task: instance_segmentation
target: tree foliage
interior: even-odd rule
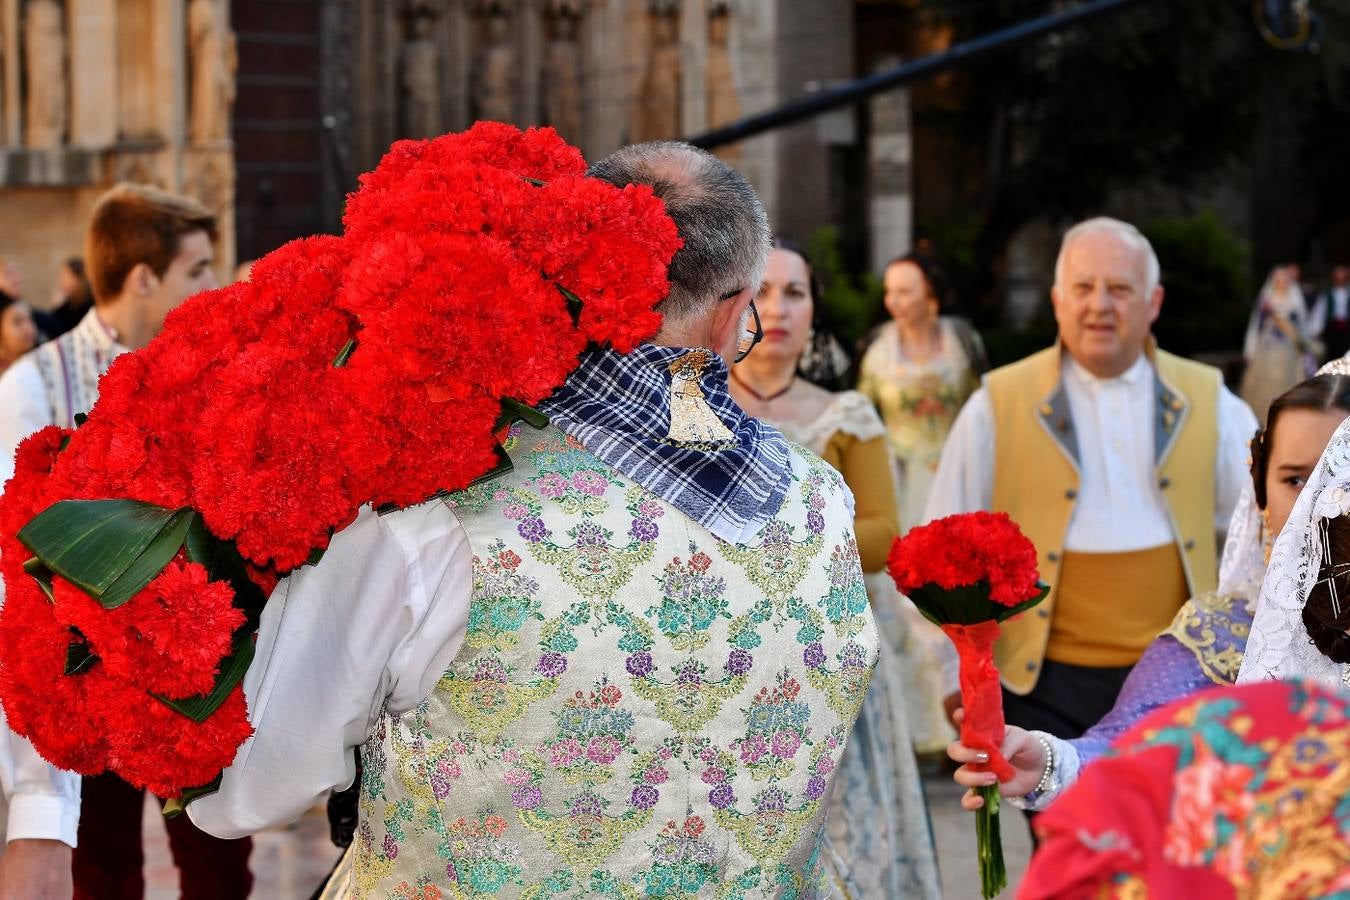
[[[1350,4],[1314,3],[1325,22],[1324,38],[1317,54],[1279,51],[1261,40],[1247,0],[1141,0],[1131,6],[993,58],[914,92],[920,229],[938,231],[951,221],[974,218],[973,257],[980,269],[977,290],[988,293],[996,277],[995,266],[1013,235],[1026,223],[1042,218],[1057,223],[1099,213],[1114,190],[1142,185],[1185,192],[1227,173],[1230,162],[1251,162],[1259,123],[1269,104],[1284,104],[1292,116],[1303,175],[1322,178],[1345,195],[1344,148],[1350,145],[1350,95],[1346,76],[1350,54]],[[1059,0],[924,0],[910,7],[917,26],[939,20],[951,26],[953,44],[1064,8]],[[929,182],[922,170],[925,158],[956,171]]]

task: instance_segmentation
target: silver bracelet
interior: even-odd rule
[[[1041,745],[1046,755],[1046,761],[1043,773],[1034,791],[1038,795],[1043,794],[1049,790],[1051,786],[1055,760],[1053,748],[1049,741],[1042,735],[1034,732],[1033,735]]]

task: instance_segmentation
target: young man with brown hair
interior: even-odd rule
[[[168,313],[191,295],[217,287],[212,268],[215,215],[195,200],[139,185],[121,184],[108,191],[94,207],[86,239],[85,258],[95,304],[73,330],[21,358],[0,377],[0,481],[11,476],[16,445],[31,433],[46,426],[74,427],[75,416],[88,412],[96,400],[98,380],[118,355],[143,347],[158,334]],[[46,765],[23,739],[0,727],[0,778],[8,808],[7,849],[0,861],[0,897],[70,898],[72,846],[74,897],[118,900],[143,897],[141,828],[144,794],[109,773],[84,780]],[[247,864],[251,842],[218,840],[196,829],[184,816],[167,821],[171,849],[180,873],[183,898],[243,898],[253,882]]]

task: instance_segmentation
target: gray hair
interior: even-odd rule
[[[1145,296],[1151,295],[1160,282],[1161,271],[1157,256],[1148,239],[1132,224],[1114,218],[1102,216],[1086,220],[1073,226],[1064,234],[1055,266],[1055,285],[1060,285],[1063,278],[1067,251],[1073,241],[1089,234],[1109,234],[1125,241],[1145,256]]]
[[[769,220],[755,191],[742,175],[708,152],[679,141],[658,141],[626,146],[590,166],[587,174],[615,185],[642,184],[650,186],[677,227],[684,244],[669,263],[670,292],[658,307],[668,318],[678,319],[704,310],[746,288],[758,289],[770,248]]]

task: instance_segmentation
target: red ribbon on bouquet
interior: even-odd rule
[[[942,626],[942,630],[954,644],[959,656],[960,672],[959,679],[964,713],[960,736],[961,744],[988,753],[989,763],[970,765],[976,771],[993,771],[1001,783],[1013,778],[1014,770],[1000,752],[1005,726],[999,673],[993,658],[994,644],[1001,632],[999,624],[991,620],[970,625],[948,624]]]

